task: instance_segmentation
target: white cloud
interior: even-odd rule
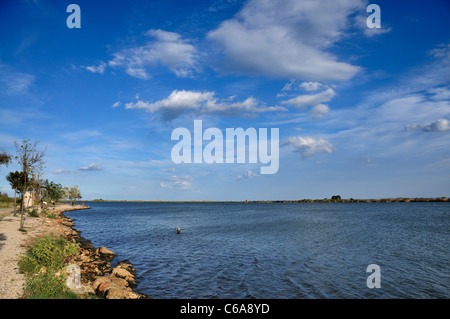
[[[159,112],[163,120],[172,120],[185,113],[190,112],[197,114],[218,113],[228,115],[247,115],[250,113],[256,113],[278,111],[286,111],[284,107],[278,106],[268,107],[260,103],[251,96],[243,101],[233,102],[234,97],[229,98],[222,100],[215,99],[215,93],[207,91],[203,92],[180,90],[174,90],[168,97],[153,103],[147,102],[140,100],[135,103],[131,102],[125,105],[125,109],[144,109],[149,112],[154,113]]]
[[[164,182],[161,182],[160,185],[161,187],[166,188],[172,189],[173,188],[184,190],[192,190],[193,188],[192,181],[192,177],[186,175],[184,176],[172,176],[164,179]]]
[[[116,102],[111,106],[114,108],[116,108],[120,106],[122,104],[120,103],[122,102],[118,101]]]
[[[290,137],[281,141],[280,145],[284,146],[291,145],[296,152],[300,152],[303,158],[311,157],[322,152],[331,153],[335,150],[333,146],[327,139],[320,137],[318,138],[298,136]]]
[[[321,89],[322,84],[318,82],[303,82],[298,86],[306,91],[317,91],[320,87]]]
[[[174,173],[175,172],[175,168],[164,168],[160,170],[163,172],[169,172]]]
[[[84,68],[89,71],[93,73],[96,73],[103,74],[107,66],[107,64],[106,63],[102,61],[98,66],[81,66]]]
[[[83,171],[97,171],[102,169],[103,168],[99,165],[92,163],[87,166],[80,167],[78,170]]]
[[[233,18],[224,22],[216,29],[208,33],[208,39],[215,41],[224,52],[225,60],[221,59],[216,67],[222,71],[248,74],[301,79],[309,81],[332,80],[346,80],[351,78],[360,71],[359,67],[337,61],[337,57],[325,51],[343,36],[348,25],[348,17],[363,8],[360,0],[337,0],[322,1],[306,0],[302,1],[288,0],[281,1],[267,0],[254,0],[248,2],[240,12]]]
[[[440,101],[443,100],[450,100],[450,87],[438,87],[430,89],[427,92],[431,94],[432,94],[431,99]]]
[[[311,109],[309,113],[311,116],[312,117],[316,119],[320,119],[324,117],[329,113],[330,109],[327,105],[323,104],[317,104]]]
[[[410,124],[405,126],[405,130],[408,131],[422,131],[439,132],[450,131],[450,121],[446,119],[438,119],[438,120],[427,125],[417,124]]]
[[[355,18],[355,23],[357,27],[358,28],[363,31],[364,36],[371,38],[372,37],[377,36],[388,33],[392,31],[392,28],[386,25],[386,19],[383,19],[383,13],[381,13],[381,18],[382,22],[381,24],[381,28],[369,28],[367,25],[367,17],[371,14],[369,13],[362,15],[357,15]]]
[[[324,102],[329,102],[336,94],[332,88],[329,88],[319,93],[308,95],[299,95],[294,98],[280,102],[284,105],[291,105],[296,107],[297,109],[302,110],[306,109],[307,107],[311,107],[309,114],[315,119],[320,119],[324,117],[329,113],[330,109],[328,105],[324,104]],[[319,87],[315,83],[312,87]],[[305,87],[311,87],[308,83]]]
[[[432,57],[447,59],[447,61],[450,57],[450,44],[439,44],[438,46],[430,51],[429,50],[429,55],[434,56]]]
[[[2,86],[1,93],[9,95],[14,95],[27,94],[35,81],[35,75],[20,72],[16,72],[9,70],[4,66],[0,65],[0,81],[3,85]]]
[[[70,170],[60,169],[56,169],[58,170],[53,171],[53,174],[63,174],[70,173]]]
[[[259,175],[250,170],[247,171],[247,172],[242,175],[238,175],[236,178],[237,182],[238,181],[245,179],[250,179],[256,177],[260,176]]]
[[[311,106],[313,107],[320,104],[325,102],[329,102],[336,94],[334,90],[332,88],[328,88],[328,89],[324,91],[317,94],[307,95],[300,95],[294,98],[284,101],[281,102],[281,104],[293,105],[294,106],[301,110],[307,108],[305,107]]]
[[[160,64],[168,68],[179,77],[190,77],[197,67],[198,53],[196,48],[186,40],[182,39],[178,33],[152,29],[145,34],[154,39],[145,45],[124,49],[113,54],[114,58],[107,64],[111,67],[125,69],[125,72],[131,76],[142,79],[146,79],[150,78],[147,68],[156,66]]]

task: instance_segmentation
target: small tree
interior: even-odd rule
[[[44,165],[45,150],[38,150],[38,140],[31,144],[30,140],[24,139],[23,140],[21,145],[15,141],[14,143],[16,148],[17,156],[15,157],[21,167],[23,174],[27,176],[24,180],[21,205],[20,206],[20,212],[21,216],[20,227],[22,229],[24,225],[24,219],[23,208],[24,196],[27,186],[28,176],[34,173],[36,173],[42,170]]]
[[[75,186],[67,188],[67,196],[69,201],[71,201],[71,205],[73,206],[74,205],[74,201],[78,201],[77,200],[82,198],[81,193],[78,188],[79,186],[80,185],[75,185]]]
[[[50,182],[49,183],[48,179],[43,182],[44,194],[44,198],[49,199],[47,200],[58,202],[64,195],[63,188],[61,184],[57,184],[52,181]]]
[[[16,211],[16,194],[18,191],[21,195],[24,191],[22,187],[25,183],[26,185],[25,179],[28,177],[23,172],[15,171],[16,172],[11,172],[6,176],[6,180],[10,183],[11,187],[14,191],[14,214]]]

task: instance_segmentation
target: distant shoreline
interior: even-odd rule
[[[450,198],[445,197],[429,198],[405,198],[401,197],[399,198],[392,198],[370,199],[356,199],[352,198],[346,199],[312,199],[290,200],[255,200],[233,201],[210,201],[206,200],[202,201],[180,201],[136,200],[107,200],[101,199],[89,200],[83,201],[87,203],[90,202],[106,202],[110,203],[114,202],[123,203],[374,203],[378,203],[419,202],[450,202]]]

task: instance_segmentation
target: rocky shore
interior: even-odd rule
[[[69,218],[61,214],[61,226],[66,228],[63,232],[64,237],[71,242],[76,242],[80,244],[79,253],[70,259],[70,264],[74,264],[79,266],[81,275],[81,285],[72,289],[79,294],[94,294],[100,297],[108,299],[142,299],[150,297],[143,294],[137,293],[131,289],[137,285],[136,278],[136,271],[128,260],[120,261],[115,268],[111,268],[110,261],[117,255],[105,247],[95,248],[90,241],[83,238],[77,230],[73,228],[74,222]]]
[[[79,252],[69,260],[70,265],[79,265],[81,277],[81,283],[70,288],[75,292],[81,295],[95,295],[101,298],[112,299],[150,299],[147,295],[135,292],[132,288],[137,285],[136,276],[137,274],[131,263],[127,260],[120,261],[116,267],[112,268],[110,262],[115,258],[116,254],[105,247],[94,247],[90,241],[82,237],[79,231],[74,228],[74,222],[68,217],[64,215],[62,210],[60,214],[59,225],[61,233],[68,241],[80,244]]]
[[[77,280],[73,280],[76,276],[69,274],[67,284],[70,289],[82,297],[88,297],[111,299],[149,299],[149,296],[135,292],[133,288],[137,285],[136,276],[136,271],[128,260],[121,261],[113,269],[110,263],[117,255],[105,247],[94,247],[90,241],[82,237],[79,231],[74,228],[74,222],[63,213],[72,210],[89,209],[89,207],[80,205],[73,206],[64,204],[47,208],[47,213],[52,215],[51,219],[39,209],[39,217],[26,217],[24,231],[19,231],[19,225],[20,217],[12,215],[12,210],[3,213],[0,217],[0,299],[16,299],[21,297],[25,280],[24,276],[18,272],[17,260],[22,253],[40,237],[51,234],[62,236],[72,243],[79,243],[78,253],[70,258],[68,262],[68,269],[76,269],[79,275]]]

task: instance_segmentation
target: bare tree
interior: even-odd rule
[[[22,169],[22,172],[27,178],[24,179],[24,184],[22,188],[24,190],[22,193],[22,199],[20,207],[21,220],[20,225],[20,229],[22,229],[24,225],[24,213],[23,209],[24,197],[27,187],[27,184],[28,176],[38,172],[42,171],[44,164],[45,150],[38,149],[38,145],[39,141],[36,141],[32,144],[29,139],[23,139],[22,144],[20,144],[15,141],[14,143],[16,148],[17,156],[15,157]]]

